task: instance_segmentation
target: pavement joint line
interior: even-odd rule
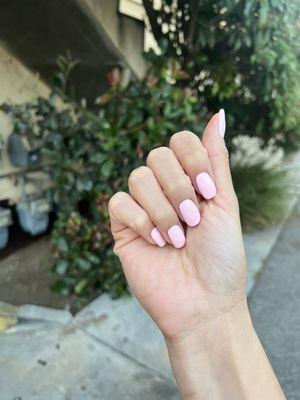
[[[120,350],[103,340],[87,331],[84,327],[76,322],[72,321],[71,320],[71,324],[74,326],[89,337],[105,346],[111,350],[119,354],[135,363],[140,366],[147,369],[148,370],[155,373],[162,378],[173,382],[175,381],[175,379],[166,374],[163,374],[163,373],[148,365],[138,360],[124,352]]]

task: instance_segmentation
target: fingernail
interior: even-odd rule
[[[204,172],[199,174],[196,178],[196,182],[199,190],[201,194],[205,199],[209,199],[213,198],[216,194],[216,187],[212,179],[208,173]]]
[[[156,244],[160,247],[164,247],[166,243],[166,242],[157,228],[156,227],[152,229],[151,234],[150,232],[151,237]]]
[[[199,224],[201,219],[199,210],[195,203],[191,200],[187,199],[180,203],[179,208],[182,216],[184,220],[187,224],[188,226],[193,227]]]
[[[222,138],[224,138],[226,127],[225,113],[224,109],[220,109],[219,112],[219,133]]]
[[[183,232],[179,225],[173,225],[168,231],[168,235],[174,247],[179,248],[183,247],[185,244],[185,237]]]

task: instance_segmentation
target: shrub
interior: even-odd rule
[[[229,133],[233,137],[244,131],[247,135],[261,136],[266,141],[275,134],[278,143],[288,148],[299,146],[300,140],[299,128],[300,120],[300,78],[299,59],[300,55],[299,32],[300,4],[298,0],[217,0],[213,1],[201,0],[162,0],[160,9],[155,8],[153,0],[143,0],[152,29],[153,34],[161,46],[163,58],[174,57],[189,76],[189,86],[197,89],[204,104],[211,110],[217,110],[221,103],[227,112]]]
[[[291,177],[291,172],[284,161],[284,154],[282,150],[274,145],[274,140],[270,140],[265,146],[260,138],[243,135],[233,138],[231,160],[232,176],[240,206],[241,214],[241,220],[244,230],[267,226],[275,223],[281,220],[286,214],[288,204],[291,199],[300,190],[292,184]]]

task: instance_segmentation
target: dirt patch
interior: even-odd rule
[[[66,308],[76,312],[76,300],[72,297],[67,297],[51,292],[50,287],[54,279],[49,273],[49,267],[51,263],[50,241],[47,235],[35,240],[26,246],[12,253],[6,257],[0,259],[0,300],[17,305],[28,304],[32,304],[56,308]]]

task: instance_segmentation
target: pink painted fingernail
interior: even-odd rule
[[[204,172],[199,174],[196,178],[196,182],[199,190],[201,194],[205,199],[209,199],[213,198],[216,194],[216,187],[212,179],[208,173]]]
[[[168,235],[174,247],[179,248],[183,247],[185,244],[185,238],[184,233],[180,227],[179,225],[173,225],[168,231]]]
[[[156,227],[152,229],[151,234],[150,232],[151,237],[156,244],[160,247],[164,247],[166,243],[166,242],[157,228]]]
[[[220,109],[219,112],[219,133],[222,138],[224,138],[226,127],[225,113],[224,109]]]
[[[201,219],[199,210],[195,203],[191,200],[187,199],[180,203],[179,208],[182,216],[184,220],[187,224],[188,226],[193,227],[199,224]]]

